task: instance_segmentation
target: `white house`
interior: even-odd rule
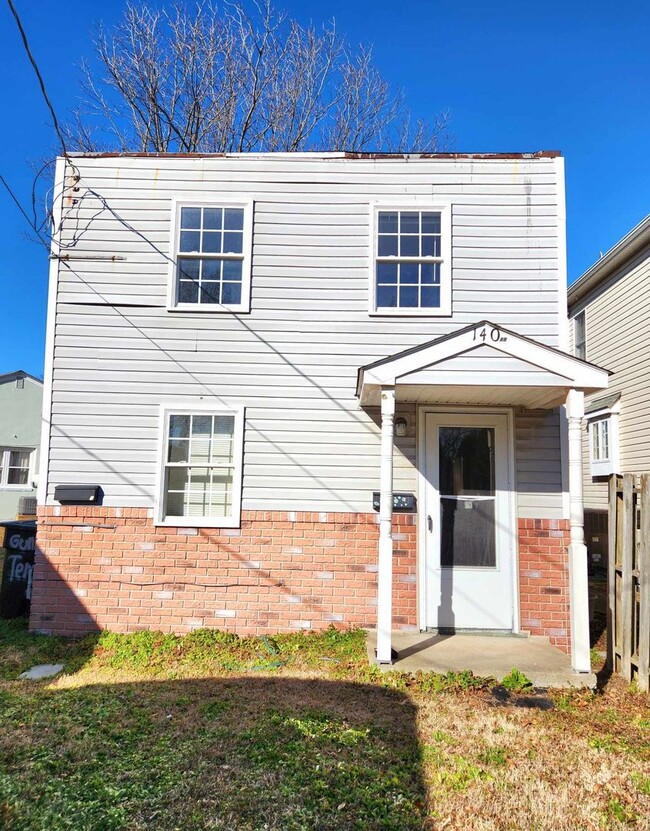
[[[571,654],[574,670],[589,670],[580,444],[584,393],[607,388],[607,372],[568,354],[563,160],[555,151],[529,154],[445,154],[406,156],[334,153],[187,155],[81,155],[58,161],[54,255],[51,266],[39,538],[31,627],[74,635],[95,627],[177,630],[211,625],[245,633],[351,625],[378,626],[378,660],[390,661],[392,629],[492,630],[540,634]]]

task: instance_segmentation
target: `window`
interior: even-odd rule
[[[250,300],[252,201],[217,204],[177,203],[175,207],[175,225],[173,232],[175,243],[170,287],[169,308],[220,311],[250,311]]]
[[[375,209],[375,249],[373,265],[371,312],[381,314],[447,315],[451,313],[451,284],[450,271],[451,249],[449,207],[415,207],[410,205],[396,208],[380,206]]]
[[[31,489],[31,471],[33,450],[28,449],[0,448],[0,487],[5,488],[14,488],[26,490]]]
[[[574,318],[574,352],[575,356],[583,360],[586,360],[586,335],[585,314],[584,310]]]
[[[586,416],[588,423],[590,471],[592,477],[605,476],[615,473],[620,473],[619,444],[619,425],[620,401],[604,406],[597,401],[591,410],[587,409]]]
[[[163,422],[164,438],[161,491],[157,519],[159,524],[225,527],[239,526],[240,515],[243,435],[243,410],[231,411],[179,411],[163,410]]]

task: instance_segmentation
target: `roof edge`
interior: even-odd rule
[[[645,245],[650,242],[650,215],[648,215],[611,248],[573,283],[568,288],[567,297],[570,315],[571,307],[576,304],[611,275],[621,265]]]
[[[529,152],[469,152],[393,153],[371,152],[334,151],[266,152],[262,151],[241,153],[219,152],[212,153],[150,152],[131,151],[127,152],[111,151],[87,152],[72,152],[67,154],[67,158],[181,158],[287,158],[306,159],[310,158],[364,160],[425,160],[429,159],[474,160],[504,160],[513,159],[529,160],[561,157],[561,150],[540,150]]]
[[[0,384],[10,382],[20,378],[27,378],[43,386],[43,380],[23,370],[17,370],[15,371],[0,375]]]

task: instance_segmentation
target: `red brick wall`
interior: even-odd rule
[[[555,645],[567,652],[570,648],[568,549],[570,538],[569,520],[519,519],[519,557],[521,629],[535,635],[546,636]]]
[[[100,507],[50,507],[40,509],[32,606],[31,629],[76,636],[99,627],[121,632],[145,628],[182,633],[202,626],[248,634],[341,626],[374,626],[376,621],[376,574],[378,531],[377,514],[265,512],[243,512],[241,528],[225,530],[155,527],[146,509],[120,509]],[[394,621],[396,628],[410,628],[416,625],[416,531],[414,515],[401,514],[394,517]]]

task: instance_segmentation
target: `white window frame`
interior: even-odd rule
[[[619,420],[620,405],[618,404],[613,407],[592,412],[586,414],[589,440],[589,457],[590,473],[592,477],[608,476],[613,473],[620,473]],[[595,458],[596,443],[595,438],[596,431],[600,429],[601,423],[607,423],[608,443],[608,458]]]
[[[187,402],[187,404],[161,405],[159,421],[158,460],[158,472],[154,510],[154,524],[158,526],[187,527],[234,528],[240,527],[243,471],[244,428],[245,410],[243,406],[224,407],[206,403]],[[232,509],[230,517],[165,517],[165,475],[170,415],[193,415],[195,414],[225,416],[234,416],[233,453]]]
[[[212,199],[185,197],[172,199],[172,207],[170,231],[170,259],[168,275],[167,310],[177,312],[226,313],[241,312],[245,313],[250,312],[251,302],[252,260],[252,237],[254,201],[251,197],[229,194],[222,199]],[[244,218],[242,256],[242,291],[240,304],[226,304],[217,303],[206,304],[194,303],[177,303],[177,259],[179,255],[180,227],[180,218],[181,208],[207,208],[238,208],[244,210]]]
[[[32,491],[35,474],[35,449],[27,447],[16,447],[0,446],[0,457],[2,457],[0,467],[0,491]],[[28,480],[26,484],[11,484],[7,483],[9,464],[9,454],[12,452],[23,452],[29,454]]]
[[[587,328],[586,311],[583,310],[573,317],[573,339],[574,349],[573,347],[574,356],[582,360],[587,360]],[[582,356],[578,354],[578,350],[579,344],[577,339],[578,319],[582,319],[583,336],[582,345],[584,353]]]
[[[374,316],[429,317],[446,317],[452,315],[452,206],[450,202],[433,201],[429,198],[410,197],[402,200],[398,199],[373,202],[370,206],[370,225],[369,304],[369,315]],[[421,212],[426,211],[441,213],[440,299],[440,306],[436,308],[397,308],[377,307],[376,276],[376,262],[378,254],[378,213],[391,210],[398,211],[412,210]],[[396,261],[408,259],[396,257]]]

